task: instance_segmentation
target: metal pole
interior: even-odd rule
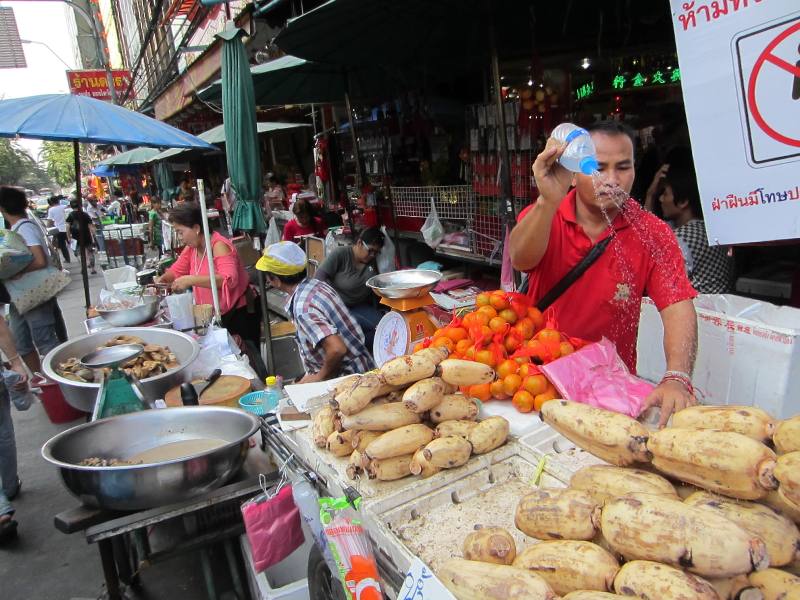
[[[90,306],[90,297],[89,284],[86,260],[86,243],[84,232],[84,228],[79,226],[80,257],[81,261],[81,271],[84,289],[85,305],[87,312]],[[76,189],[76,198],[82,208],[81,178],[80,163],[80,150],[78,140],[73,141],[74,162]]]
[[[500,146],[501,156],[499,173],[504,204],[505,225],[502,236],[504,244],[508,233],[516,222],[516,218],[512,187],[510,177],[510,154],[508,146],[507,133],[498,57],[492,3],[487,1],[489,28],[489,38],[491,57],[491,66],[497,114],[497,122],[500,129]],[[520,274],[514,270],[515,287],[519,287],[521,278]]]
[[[353,148],[354,158],[356,165],[356,185],[359,191],[361,190],[364,180],[359,146],[355,128],[355,124],[353,117],[349,92],[345,92],[345,101]]]
[[[505,214],[507,222],[513,224],[515,220],[515,210],[513,201],[511,181],[509,176],[510,158],[507,137],[507,133],[501,84],[500,74],[493,19],[491,15],[491,4],[489,4],[489,36],[491,56],[491,65],[495,95],[495,101],[497,113],[497,122],[500,129],[500,149],[501,153],[500,170],[501,189],[505,203]]]
[[[264,359],[269,374],[275,374],[275,369],[273,353],[271,330],[271,322],[269,316],[265,278],[264,272],[259,270],[258,275],[261,308],[262,312],[262,321],[264,325],[264,346],[265,352],[262,352],[262,359]]]
[[[212,298],[215,317],[217,324],[221,324],[221,316],[217,285],[216,284],[213,257],[213,247],[208,220],[205,198],[204,181],[201,179],[197,179],[196,184],[198,192],[202,218],[203,231],[206,248],[206,254],[209,267],[210,287],[212,294]]]

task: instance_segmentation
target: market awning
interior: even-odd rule
[[[299,123],[269,122],[261,122],[257,124],[257,130],[259,134],[268,133],[272,133],[311,126],[309,124]],[[211,144],[222,144],[226,142],[223,124],[219,125],[198,135],[199,138]],[[180,148],[172,148],[159,153],[152,157],[146,162],[155,162],[165,160],[188,151]],[[213,151],[220,151],[217,147]]]
[[[284,56],[263,64],[251,67],[256,103],[260,105],[270,105],[336,103],[343,101],[349,80],[351,98],[361,99],[392,96],[393,88],[385,72],[376,67],[353,68],[347,69],[334,65],[315,62],[292,56]],[[221,102],[221,79],[212,84],[199,92],[198,96],[205,101]]]
[[[330,0],[318,7],[290,20],[275,39],[275,44],[287,53],[313,61],[353,66],[376,65],[413,68],[426,64],[455,65],[477,55],[486,55],[489,20],[488,6],[493,6],[495,15],[504,15],[504,22],[511,19],[525,23],[530,19],[528,3],[517,0],[436,0],[407,0],[400,2],[393,0]]]

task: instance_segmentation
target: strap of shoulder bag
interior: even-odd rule
[[[560,280],[537,302],[536,307],[542,312],[554,303],[589,267],[596,262],[606,249],[612,239],[610,235],[594,245],[590,252]]]

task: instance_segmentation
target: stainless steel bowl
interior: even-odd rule
[[[153,320],[159,308],[159,298],[156,296],[143,296],[143,303],[131,308],[127,308],[111,310],[105,310],[97,309],[98,314],[111,325],[115,327],[127,327],[139,325]]]
[[[190,380],[188,368],[199,354],[199,344],[192,338],[186,334],[169,329],[154,327],[130,327],[104,330],[70,340],[52,350],[43,358],[43,370],[47,378],[58,383],[66,400],[71,406],[86,412],[92,412],[100,383],[83,383],[64,378],[57,373],[55,369],[61,363],[72,357],[81,358],[101,347],[109,340],[119,335],[133,335],[142,338],[145,342],[169,347],[176,356],[180,366],[167,372],[141,381],[144,394],[153,399],[163,398],[167,391],[174,387]]]
[[[384,273],[374,276],[367,280],[366,285],[380,296],[391,299],[412,298],[420,297],[430,292],[442,278],[442,273],[432,270],[410,269]]]
[[[228,481],[240,468],[248,451],[248,438],[258,430],[259,422],[257,417],[236,409],[220,407],[201,406],[150,410],[103,419],[74,427],[51,438],[42,448],[42,457],[58,467],[66,488],[86,505],[113,510],[142,510],[181,501],[213,490]],[[105,467],[80,466],[76,464],[89,457],[116,458],[122,459],[163,444],[200,438],[222,439],[227,443],[223,446],[183,458],[151,464]]]

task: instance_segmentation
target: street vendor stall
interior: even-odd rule
[[[660,431],[623,413],[556,398],[543,403],[540,412],[498,418],[493,408],[503,400],[477,402],[472,390],[496,377],[496,371],[478,362],[449,358],[445,343],[388,362],[378,371],[327,383],[287,387],[290,401],[261,426],[268,446],[279,459],[316,484],[321,495],[347,498],[357,511],[387,597],[482,598],[599,598],[597,592],[656,598],[776,598],[797,592],[800,579],[789,572],[797,569],[800,512],[796,493],[800,416],[780,422],[756,407],[693,406],[675,414],[670,426]],[[343,597],[329,591],[339,585],[347,598],[351,579],[328,574],[323,551],[311,553],[308,584],[310,598]],[[314,414],[312,421],[297,421],[297,409]],[[453,382],[461,384],[462,393],[446,394]],[[659,535],[659,544],[648,543],[653,534]],[[350,566],[337,564],[343,576]]]
[[[598,592],[654,598],[697,598],[705,600],[794,597],[800,581],[795,575],[800,545],[800,415],[780,421],[755,406],[697,406],[678,411],[667,428],[656,430],[652,416],[635,407],[645,391],[601,369],[584,368],[577,379],[585,385],[577,393],[562,367],[595,356],[605,346],[565,338],[518,297],[497,290],[477,298],[478,307],[440,328],[407,354],[385,361],[378,370],[325,382],[286,386],[287,396],[259,422],[236,410],[209,406],[157,409],[100,419],[62,433],[45,445],[44,456],[59,467],[66,485],[86,504],[105,507],[105,512],[84,508],[57,516],[61,531],[86,530],[87,541],[99,543],[110,592],[135,577],[141,564],[169,556],[147,546],[143,528],[223,504],[237,516],[226,525],[189,540],[182,550],[221,540],[232,554],[231,539],[240,536],[252,598],[364,598],[365,589],[392,599],[409,597],[511,599],[592,598]],[[230,473],[208,487],[169,477],[169,464],[133,465],[101,461],[124,461],[154,446],[146,432],[174,432],[181,422],[181,437],[165,441],[229,436],[222,418],[241,425],[222,448],[241,448]],[[260,456],[264,477],[261,487],[249,476],[229,484],[246,452],[246,438],[259,427],[268,459],[251,447],[248,460]],[[183,478],[215,456],[203,452],[178,470]],[[249,511],[273,515],[256,528]],[[349,547],[339,536],[345,531],[360,543]],[[148,480],[158,475],[158,499]],[[615,386],[610,395],[601,393],[602,383]],[[215,411],[212,427],[202,411]],[[237,508],[261,488],[264,494]],[[134,510],[123,516],[107,510]]]

